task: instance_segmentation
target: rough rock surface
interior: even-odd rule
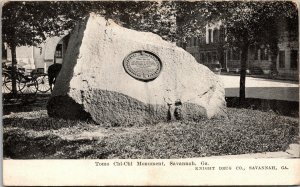
[[[48,103],[47,109],[49,116],[72,119],[92,117],[94,121],[100,124],[107,123],[115,126],[122,125],[133,125],[139,123],[150,123],[167,120],[179,119],[196,120],[202,117],[212,118],[226,115],[226,106],[223,86],[218,77],[206,67],[196,62],[193,56],[188,53],[174,44],[165,41],[160,37],[152,33],[140,32],[124,28],[115,24],[112,20],[107,21],[103,17],[91,14],[86,20],[76,26],[71,34],[62,69],[58,77],[51,97]],[[126,72],[123,66],[123,61],[126,56],[135,51],[141,50],[149,51],[155,54],[160,58],[162,65],[162,69],[158,77],[152,81],[146,82],[135,79]]]

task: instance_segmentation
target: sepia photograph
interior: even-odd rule
[[[275,159],[290,159],[294,161],[300,159],[299,130],[299,27],[298,3],[290,1],[92,1],[2,1],[1,25],[2,47],[2,114],[3,162],[44,160],[51,161],[85,160],[94,161],[96,167],[137,166],[153,167],[174,166],[188,166],[196,170],[231,170],[232,167],[213,167],[207,163],[198,159],[240,159]],[[287,166],[271,165],[254,165],[246,167],[247,171],[289,170]],[[233,166],[234,170],[243,170],[243,166]],[[4,182],[14,180],[4,176]]]

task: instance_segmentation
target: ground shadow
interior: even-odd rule
[[[247,98],[246,99],[242,106],[239,103],[239,98],[237,97],[226,97],[227,107],[236,108],[249,108],[257,110],[265,111],[269,111],[271,110],[280,115],[295,117],[299,117],[299,102],[293,101],[272,100],[265,99]]]
[[[46,135],[35,137],[26,136],[23,132],[15,133],[17,132],[8,132],[3,134],[3,157],[13,159],[42,159],[40,158],[49,159],[59,158],[64,159],[64,158],[73,159],[84,158],[92,154],[94,154],[93,150],[78,150],[79,147],[88,146],[94,144],[96,140],[83,139],[75,140],[65,140],[55,135]],[[103,154],[99,153],[98,156],[99,159],[107,157],[108,153],[103,152]]]
[[[62,128],[70,128],[74,125],[72,124],[76,124],[76,121],[72,122],[70,119],[71,122],[64,121],[64,122],[59,121],[58,119],[46,117],[38,117],[34,119],[28,119],[20,118],[16,117],[18,118],[7,118],[3,119],[3,125],[6,129],[7,127],[16,128],[21,128],[25,130],[43,131],[48,130],[58,130]]]
[[[279,100],[290,101],[294,101],[298,102],[299,100],[299,88],[297,87],[246,87],[246,98],[253,98],[265,100]],[[226,97],[238,97],[239,95],[239,88],[225,88],[225,93]]]
[[[46,108],[47,103],[50,96],[49,94],[39,94],[33,97],[31,95],[30,97],[22,96],[24,97],[11,98],[10,99],[8,95],[3,95],[3,115],[8,115],[13,112],[15,113],[20,112],[29,112],[34,111],[45,110]]]

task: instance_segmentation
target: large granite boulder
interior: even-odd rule
[[[140,32],[124,28],[118,25],[111,20],[107,21],[102,17],[92,13],[82,22],[75,27],[71,34],[63,65],[47,107],[49,116],[70,119],[84,119],[90,117],[99,124],[124,125],[130,125],[180,119],[195,120],[205,117],[209,118],[224,116],[226,111],[224,89],[219,78],[205,66],[198,63],[193,56],[172,43],[165,41],[160,37],[152,33]]]

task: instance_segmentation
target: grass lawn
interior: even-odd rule
[[[39,106],[33,106],[33,108],[22,111],[18,108],[17,112],[4,115],[3,120],[3,133],[4,158],[23,159],[45,158],[45,159],[78,158],[142,158],[146,159],[155,158],[183,158],[200,157],[222,155],[232,155],[250,153],[281,151],[285,151],[291,143],[297,143],[299,140],[299,123],[298,118],[287,117],[278,115],[273,112],[262,112],[257,110],[228,108],[229,120],[224,119],[220,120],[214,119],[210,120],[202,119],[196,122],[188,122],[188,121],[161,123],[145,126],[121,127],[107,127],[104,125],[98,125],[91,121],[77,121],[49,118],[46,110],[41,106],[46,103],[40,102]]]

